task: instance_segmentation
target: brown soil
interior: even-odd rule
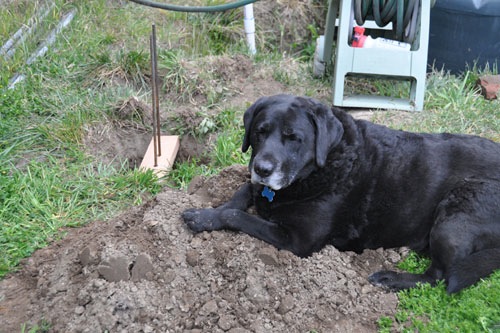
[[[180,213],[188,207],[207,207],[225,200],[236,187],[244,182],[247,176],[246,166],[232,166],[209,180],[199,179],[193,194],[167,188],[154,199],[107,222],[93,222],[82,228],[70,230],[64,239],[36,253],[24,262],[20,271],[0,282],[2,332],[17,332],[22,323],[48,322],[54,332],[261,332],[306,332],[310,330],[321,332],[375,332],[378,317],[394,314],[397,303],[395,294],[383,291],[367,283],[367,276],[376,270],[393,267],[401,258],[401,251],[388,250],[366,251],[360,255],[348,252],[341,252],[330,246],[309,258],[301,259],[286,251],[279,251],[267,244],[243,234],[228,232],[217,232],[194,235],[182,224]]]
[[[23,324],[29,327],[45,322],[53,332],[304,332],[312,330],[320,332],[375,332],[379,317],[395,315],[397,297],[367,283],[368,274],[383,268],[394,268],[406,250],[386,250],[366,251],[360,255],[348,252],[340,252],[330,245],[307,259],[300,258],[243,234],[225,231],[193,235],[182,222],[180,215],[186,208],[216,206],[225,201],[248,176],[245,166],[232,166],[210,179],[196,178],[187,191],[166,188],[156,197],[140,207],[134,207],[109,221],[94,221],[81,228],[67,230],[66,236],[23,261],[19,270],[0,281],[0,332],[19,332]],[[87,150],[98,162],[137,165],[150,139],[147,123],[149,110],[145,103],[133,98],[127,101],[118,101],[113,121],[88,127],[84,142]],[[218,81],[228,92],[220,105],[243,110],[260,96],[286,92],[300,94],[316,91],[315,97],[327,102],[331,99],[330,87],[290,86],[276,81],[272,75],[274,68],[258,67],[247,56],[203,58],[205,71],[208,63],[217,74]],[[167,114],[162,114],[162,119],[184,119],[186,125],[196,127],[200,120],[195,116],[207,98],[202,95],[193,100],[179,103]],[[182,158],[198,156],[207,150],[212,139],[200,143],[186,135],[179,153]],[[301,64],[283,61],[287,72],[293,74]]]

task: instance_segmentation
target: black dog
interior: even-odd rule
[[[500,267],[500,144],[479,137],[447,134],[418,134],[394,130],[362,120],[355,120],[348,114],[336,108],[332,109],[312,99],[287,95],[262,97],[246,111],[244,117],[245,135],[242,147],[244,153],[251,145],[252,153],[249,166],[252,184],[245,184],[229,202],[215,209],[190,209],[183,213],[184,222],[195,232],[225,229],[238,230],[265,241],[281,249],[289,250],[299,256],[307,256],[330,243],[339,249],[360,252],[364,249],[388,248],[406,246],[430,256],[433,262],[425,274],[416,274],[381,271],[370,276],[370,282],[395,290],[410,288],[419,282],[435,284],[439,280],[445,279],[448,292],[453,293],[473,284]],[[253,204],[259,216],[245,212]]]

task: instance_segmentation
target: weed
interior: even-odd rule
[[[127,52],[118,52],[118,63],[120,67],[126,75],[132,82],[140,87],[144,87],[149,86],[145,79],[144,74],[148,72],[150,67],[149,54],[142,51],[129,51]]]
[[[392,318],[383,316],[385,317],[383,317],[379,318],[377,322],[379,330],[380,333],[387,333],[391,332],[391,328],[393,327],[393,322]]]
[[[247,164],[249,160],[249,155],[241,152],[241,144],[244,133],[241,123],[241,113],[233,109],[226,109],[221,111],[214,117],[206,118],[205,124],[210,122],[210,130],[218,133],[214,146],[210,148],[210,152],[207,157],[211,162],[203,165],[199,159],[195,159],[175,164],[173,170],[169,173],[168,178],[173,181],[171,185],[182,188],[186,188],[189,183],[196,174],[207,176],[215,174],[223,168],[235,164]],[[198,128],[197,134],[198,138],[202,134]]]
[[[300,50],[299,54],[296,58],[304,62],[310,63],[313,61],[316,48],[316,41],[319,36],[318,29],[314,25],[310,24],[307,27],[311,35],[310,41],[306,43],[303,45],[292,45],[292,47]]]
[[[200,159],[193,159],[183,162],[176,162],[173,167],[171,171],[169,171],[167,179],[170,183],[170,185],[176,188],[186,189],[190,183],[192,179],[196,176],[209,176],[213,175],[218,171],[208,166],[200,163]]]
[[[21,333],[46,333],[50,332],[51,328],[51,324],[45,320],[40,320],[42,321],[38,324],[37,324],[30,328],[28,328],[26,324],[23,324],[21,328]]]
[[[191,32],[186,41],[189,47],[185,50],[197,56],[216,55],[225,54],[234,49],[241,51],[245,49],[242,39],[243,35],[242,18],[241,10],[229,10],[229,11],[218,13],[190,14],[186,15],[186,22],[190,24]]]
[[[204,93],[204,89],[202,81],[196,76],[196,74],[189,71],[187,63],[183,59],[183,53],[179,51],[160,50],[158,57],[158,65],[163,78],[163,83],[162,88],[164,92],[177,96],[177,100],[186,101],[192,100],[195,95]]]
[[[414,274],[421,274],[425,272],[430,265],[431,260],[427,257],[421,256],[412,250],[407,257],[401,262],[398,265],[399,268]]]
[[[214,166],[220,168],[228,166],[234,164],[248,164],[249,159],[248,155],[241,152],[241,139],[243,136],[243,131],[231,131],[220,134],[216,142],[216,145],[213,154]]]
[[[400,303],[397,317],[400,324],[404,324],[406,331],[435,332],[491,332],[500,321],[500,312],[498,308],[498,302],[500,298],[499,283],[500,271],[487,281],[464,290],[456,294],[450,295],[446,293],[444,282],[433,288],[426,284],[398,293]]]

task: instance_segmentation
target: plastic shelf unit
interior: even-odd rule
[[[333,104],[337,106],[385,109],[395,109],[411,111],[423,111],[427,62],[430,12],[431,2],[427,0],[421,0],[418,29],[411,50],[393,50],[377,48],[360,48],[352,47],[349,43],[349,36],[352,35],[353,23],[352,13],[353,7],[353,0],[330,0],[326,24],[325,35],[322,39],[320,47],[322,54],[319,58],[328,62],[331,58],[332,48],[336,17],[338,11],[338,22],[337,39],[334,58]],[[360,76],[375,77],[381,79],[410,81],[409,98],[398,98],[394,97],[356,94],[350,95],[345,93],[345,81],[347,75],[355,78]],[[369,25],[372,31],[377,28],[373,21],[366,21],[365,26]]]

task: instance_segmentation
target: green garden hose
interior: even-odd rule
[[[207,6],[182,6],[156,2],[147,0],[128,0],[138,4],[161,9],[172,11],[189,12],[220,12],[229,10],[244,6],[255,2],[259,0],[242,0],[226,4],[221,5]]]
[[[374,20],[378,26],[383,27],[392,22],[396,39],[404,42],[412,43],[415,38],[417,28],[418,16],[420,12],[420,0],[354,0],[354,17],[358,25],[363,25],[367,18]]]

